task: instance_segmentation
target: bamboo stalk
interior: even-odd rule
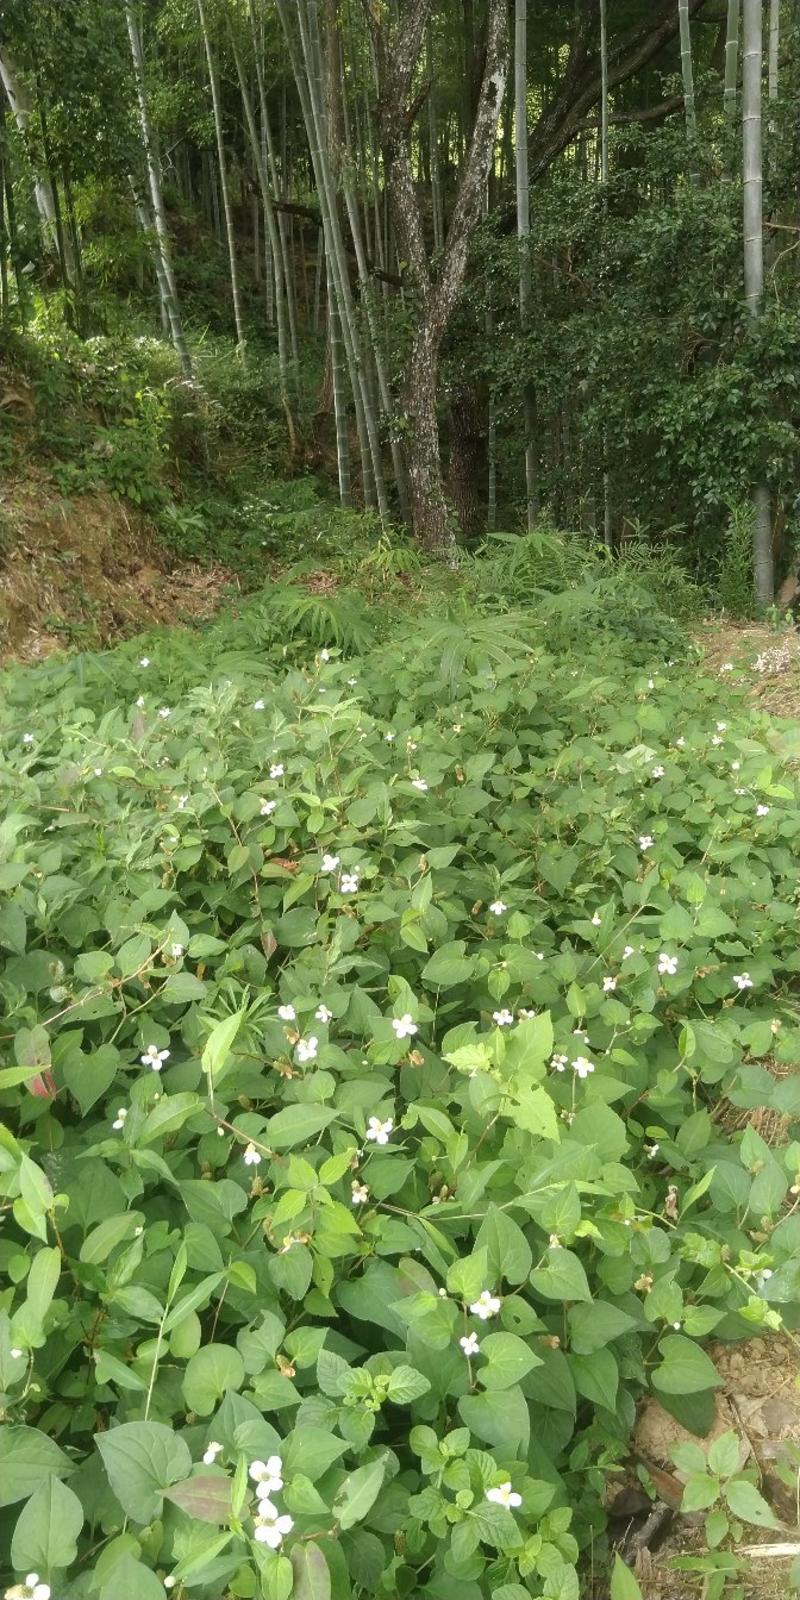
[[[228,251],[230,280],[237,348],[242,362],[246,364],[246,344],[238,269],[235,226],[226,165],[221,102],[218,74],[207,23],[203,0],[196,0],[207,62],[217,149],[219,183],[223,207]]]

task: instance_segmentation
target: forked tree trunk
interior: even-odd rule
[[[140,127],[151,198],[156,246],[160,268],[159,284],[164,286],[171,337],[185,377],[191,379],[193,375],[192,362],[184,337],[177,290],[172,265],[168,229],[162,191],[160,161],[151,122],[147,98],[143,48],[132,0],[125,0],[125,12],[137,93]]]
[[[401,404],[408,418],[409,494],[414,535],[432,552],[453,553],[454,538],[442,480],[437,404],[441,342],[463,282],[470,241],[479,219],[507,77],[509,52],[507,0],[489,0],[484,71],[473,129],[438,273],[433,279],[429,264],[409,144],[409,115],[413,79],[418,66],[431,10],[431,0],[408,0],[401,22],[392,26],[371,0],[362,0],[376,55],[382,144],[393,220],[401,255],[417,295],[417,329],[403,375]]]
[[[207,61],[217,148],[220,190],[222,197],[229,262],[230,279],[237,347],[243,364],[246,358],[246,345],[239,280],[234,219],[227,173],[219,82],[203,1],[197,0],[197,5]]]
[[[746,305],[754,323],[761,317],[764,285],[762,121],[762,84],[763,62],[762,0],[743,0],[743,111],[744,279]],[[753,492],[754,518],[753,549],[756,598],[764,605],[771,605],[774,595],[774,583],[770,497],[767,485],[761,481]]]

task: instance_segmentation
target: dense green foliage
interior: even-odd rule
[[[704,676],[688,633],[712,601],[736,617],[751,614],[754,533],[773,537],[779,578],[795,564],[800,327],[797,290],[798,26],[789,5],[775,3],[764,80],[766,292],[744,300],[739,74],[724,83],[730,6],[686,0],[682,57],[675,0],[619,0],[601,48],[597,0],[547,0],[513,59],[517,80],[485,111],[505,73],[505,0],[373,5],[352,0],[5,0],[0,58],[0,467],[12,488],[2,508],[0,558],[28,549],[36,495],[69,529],[47,556],[80,572],[80,516],[118,514],[164,568],[214,564],[220,615],[206,629],[162,627],[101,650],[4,669],[0,710],[0,1591],[23,1600],[589,1600],[642,1600],[609,1526],[608,1485],[626,1471],[638,1404],[648,1396],[701,1437],[711,1430],[721,1380],[713,1344],[800,1327],[800,1136],[796,743],[752,708],[730,662]],[[684,1511],[705,1510],[707,1600],[720,1600],[744,1526],[780,1526],[734,1436],[678,1448]],[[519,138],[525,137],[531,193],[514,183]],[[796,1488],[798,1451],[776,1465]]]
[[[0,1184],[8,1206],[0,1335],[5,1564],[55,1579],[59,1597],[156,1595],[156,1574],[199,1596],[402,1594],[577,1598],[579,1551],[603,1531],[598,1491],[625,1452],[636,1397],[650,1387],[675,1414],[702,1425],[719,1380],[700,1340],[743,1336],[797,1317],[798,1220],[782,1211],[800,1164],[800,1143],[772,1151],[753,1129],[731,1134],[712,1112],[720,1097],[800,1117],[795,1078],[773,1079],[759,1061],[800,1059],[795,1003],[797,786],[735,694],[684,666],[643,667],[635,652],[555,656],[523,616],[517,641],[491,627],[403,621],[360,657],[292,641],[261,600],[198,639],[178,634],[5,676],[1,778],[11,803],[2,830],[2,994],[11,1063],[1,1070]],[[281,1522],[255,1521],[258,1460]],[[771,1515],[751,1485],[733,1512],[758,1521]]]
[[[595,0],[554,0],[529,18],[526,77],[531,179],[529,259],[533,316],[520,328],[514,173],[516,125],[510,88],[499,111],[484,221],[471,238],[462,292],[444,340],[436,406],[453,527],[473,549],[490,527],[516,527],[525,500],[523,396],[532,400],[536,514],[624,549],[628,539],[676,552],[686,570],[729,603],[724,563],[756,482],[770,488],[777,578],[795,567],[799,333],[797,279],[798,52],[796,14],[786,3],[770,8],[779,28],[776,62],[767,66],[769,30],[764,26],[764,142],[765,294],[757,323],[745,306],[742,266],[741,38],[732,92],[725,89],[727,6],[690,0],[696,131],[689,135],[682,97],[676,4],[623,0],[609,17],[608,179],[601,181],[598,17]],[[270,471],[283,459],[333,478],[338,460],[343,502],[376,507],[354,400],[352,360],[329,344],[325,212],[303,112],[300,35],[292,30],[294,61],[274,6],[242,0],[155,0],[127,7],[139,17],[147,100],[162,179],[178,295],[200,380],[209,367],[196,341],[234,334],[232,279],[235,273],[248,374],[224,415],[252,420],[259,386],[271,396],[262,449]],[[148,199],[138,218],[130,183],[146,188],[146,164],[123,4],[66,7],[52,0],[6,0],[4,50],[31,106],[24,130],[7,104],[0,134],[1,327],[70,325],[91,336],[154,330],[158,313],[157,244]],[[338,0],[302,0],[319,31],[317,68],[327,96],[327,137],[353,300],[351,337],[359,341],[376,419],[391,521],[402,521],[405,506],[396,463],[421,449],[404,375],[424,307],[417,270],[398,247],[364,5]],[[406,128],[422,250],[435,283],[467,160],[489,5],[436,0],[415,76],[419,94]],[[147,441],[126,453],[115,436],[116,485],[127,493],[147,471]],[[272,243],[241,82],[267,159],[264,182],[280,228]],[[48,184],[60,209],[58,240],[37,214],[36,185]],[[221,147],[212,114],[207,47],[219,81]],[[99,469],[93,456],[72,466],[70,484]],[[343,414],[334,424],[334,354]],[[230,204],[229,228],[220,194],[224,169]],[[217,549],[217,518],[210,517],[209,542]]]
[[[796,293],[781,294],[777,277],[758,333],[749,326],[741,294],[741,197],[738,185],[721,181],[712,146],[704,153],[712,171],[699,189],[686,182],[684,130],[670,125],[645,137],[637,129],[618,135],[619,170],[603,196],[572,169],[558,175],[537,194],[532,248],[537,319],[524,341],[512,336],[485,343],[484,383],[497,399],[503,473],[514,472],[520,422],[518,399],[526,372],[536,374],[540,493],[562,525],[595,524],[603,496],[603,472],[608,473],[614,523],[678,545],[687,566],[707,581],[714,578],[731,506],[742,504],[757,473],[766,470],[771,489],[788,514],[790,540],[796,539],[794,500],[798,466],[800,331]],[[518,262],[516,243],[498,239],[489,224],[478,250],[483,273],[474,292],[476,327],[481,326],[488,304],[504,334],[513,328]],[[784,216],[788,195],[776,174],[771,213]],[[792,145],[798,120],[792,103],[793,124],[786,141]]]

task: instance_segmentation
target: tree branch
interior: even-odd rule
[[[451,314],[463,280],[470,240],[480,215],[493,153],[498,119],[504,97],[510,57],[507,0],[489,0],[484,68],[478,104],[469,148],[464,165],[457,197],[446,239],[440,273],[433,292],[432,307],[432,325],[434,338],[440,338]]]
[[[601,97],[601,70],[587,46],[593,32],[593,8],[583,10],[579,16],[563,80],[555,99],[539,119],[531,134],[529,167],[532,180],[541,176],[579,131],[582,120]],[[648,21],[626,31],[610,41],[608,57],[608,84],[611,89],[625,81],[655,58],[677,33],[679,24],[676,0],[662,0]],[[689,0],[689,13],[692,17],[707,4],[707,0]]]
[[[633,111],[612,114],[609,118],[610,124],[619,125],[654,122],[665,118],[683,109],[684,102],[682,93],[678,93],[652,106]],[[599,119],[594,118],[581,121],[576,131],[595,130],[600,126]]]

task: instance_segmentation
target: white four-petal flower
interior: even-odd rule
[[[393,1130],[394,1124],[391,1118],[381,1121],[377,1116],[371,1116],[368,1120],[365,1138],[380,1145],[384,1145],[388,1143],[389,1136]]]
[[[159,1072],[163,1069],[163,1064],[170,1056],[169,1049],[159,1050],[156,1044],[150,1044],[140,1058],[142,1064],[149,1067],[153,1070]]]
[[[410,1013],[405,1013],[401,1017],[392,1019],[392,1028],[397,1039],[400,1040],[410,1037],[417,1033],[418,1028]]]
[[[486,1491],[486,1500],[511,1509],[516,1509],[522,1505],[522,1496],[513,1490],[510,1480]]]
[[[502,1304],[501,1298],[485,1288],[480,1294],[477,1301],[469,1305],[470,1313],[485,1321],[499,1314]]]

